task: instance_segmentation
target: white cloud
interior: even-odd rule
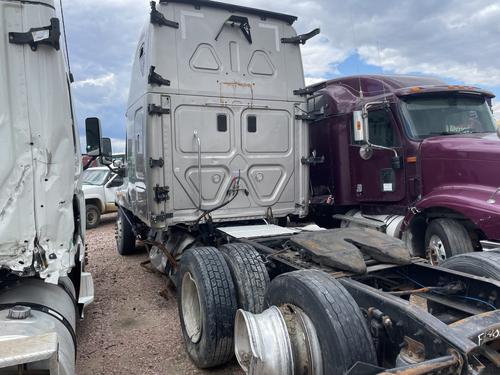
[[[306,32],[317,26],[321,27],[322,35],[326,41],[322,43],[312,39],[304,49],[304,63],[306,76],[320,78],[336,72],[336,66],[356,50],[366,63],[378,66],[389,72],[404,73],[422,73],[489,87],[500,86],[500,67],[498,63],[500,56],[500,21],[500,6],[496,0],[471,0],[467,1],[455,0],[444,1],[438,0],[400,1],[396,3],[390,0],[367,1],[363,0],[311,0],[304,2],[289,0],[271,3],[266,0],[239,1],[232,0],[243,5],[255,6],[298,15],[300,20],[295,25],[300,32]]]
[[[115,84],[115,74],[113,73],[107,73],[109,74],[95,78],[89,78],[79,81],[75,81],[74,83],[74,87],[83,87],[87,86],[102,87],[113,85]]]

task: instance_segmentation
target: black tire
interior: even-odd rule
[[[320,271],[312,270],[301,270],[280,275],[271,282],[266,295],[266,305],[278,305],[291,304],[301,309],[312,321],[315,326],[321,348],[324,374],[335,375],[345,374],[357,361],[376,364],[377,360],[374,345],[365,318],[354,300],[344,287],[335,279]]]
[[[136,251],[136,237],[133,231],[131,224],[125,215],[122,208],[119,208],[117,217],[116,226],[116,235],[117,249],[119,254],[123,256],[134,254]]]
[[[259,254],[252,245],[241,243],[225,244],[219,248],[227,263],[236,289],[238,308],[254,313],[261,313],[264,309],[264,300],[266,291],[269,284],[269,276],[264,263]]]
[[[500,250],[494,250],[493,251],[462,254],[448,259],[441,264],[442,267],[453,270],[459,271],[477,276],[485,277],[500,281]]]
[[[439,264],[446,259],[450,258],[453,256],[473,252],[474,248],[470,237],[465,227],[458,221],[451,219],[434,219],[427,227],[425,235],[425,247],[428,259],[434,264]],[[433,238],[437,238],[441,243],[440,247],[444,248],[444,253],[441,255],[432,256],[432,260],[429,254],[429,249],[433,246],[431,242]]]
[[[96,205],[88,203],[87,205],[86,203],[86,227],[87,229],[91,229],[95,228],[100,224],[101,218],[101,210]]]
[[[237,308],[236,293],[229,269],[220,251],[212,247],[199,247],[187,250],[182,256],[178,273],[177,291],[177,299],[182,332],[187,351],[191,359],[198,368],[208,368],[217,366],[228,362],[234,355],[233,343],[234,339],[234,321]],[[190,298],[193,294],[193,283],[196,287],[197,299]]]
[[[446,260],[440,264],[441,267],[477,276],[489,278],[500,281],[500,250],[492,250],[494,251],[482,252],[477,252],[464,254],[460,254]],[[449,308],[433,301],[427,301],[428,310],[434,315],[436,315],[449,312]],[[490,363],[482,374],[487,375],[497,374],[497,368]]]

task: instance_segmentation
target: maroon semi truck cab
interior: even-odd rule
[[[311,86],[298,92],[308,96],[307,118],[310,122],[310,142],[311,156],[302,162],[311,164],[311,213],[318,224],[329,227],[363,225],[377,227],[392,235],[405,239],[415,255],[428,255],[435,263],[455,254],[480,250],[487,247],[500,247],[500,143],[491,109],[492,93],[474,87],[449,85],[433,78],[402,76],[355,76],[332,80]]]

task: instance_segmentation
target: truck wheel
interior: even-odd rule
[[[459,271],[477,276],[485,277],[500,281],[500,251],[490,251],[486,252],[477,252],[459,255],[446,260],[441,265],[442,267],[453,270]]]
[[[254,313],[261,313],[264,308],[264,301],[265,293],[269,284],[269,276],[264,263],[259,254],[252,245],[241,243],[225,244],[219,248],[227,263],[236,289],[238,308]]]
[[[125,216],[123,209],[119,208],[117,217],[116,226],[116,233],[117,249],[119,254],[123,256],[129,255],[135,253],[136,249],[136,239],[131,225],[129,221]]]
[[[373,364],[378,363],[372,338],[364,317],[353,298],[337,280],[320,271],[312,270],[301,270],[280,275],[272,281],[266,295],[266,304],[281,306],[287,304],[301,309],[312,322],[315,328],[320,346],[323,366],[323,374],[344,375],[356,362],[360,361]]]
[[[181,326],[184,340],[189,356],[198,368],[209,368],[223,364],[230,360],[234,353],[233,345],[234,325],[234,320],[237,308],[236,293],[229,269],[221,253],[214,247],[199,247],[187,250],[182,256],[178,273],[177,298]]]
[[[439,264],[446,259],[459,254],[469,253],[474,251],[471,239],[465,227],[457,221],[452,219],[434,219],[428,226],[425,234],[426,256],[433,265]]]
[[[87,229],[91,229],[95,228],[100,224],[101,218],[101,213],[100,208],[93,204],[86,204],[86,227]]]
[[[490,278],[500,281],[500,251],[490,251],[488,252],[477,252],[462,254],[447,259],[439,265],[444,268],[458,271],[477,276]],[[428,311],[435,315],[447,312],[448,308],[438,303],[431,301],[427,301]],[[484,375],[489,374],[489,372],[485,372]]]

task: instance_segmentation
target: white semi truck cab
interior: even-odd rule
[[[0,0],[0,141],[1,145],[0,186],[0,373],[74,374],[75,370],[75,357],[76,345],[75,328],[77,317],[83,316],[84,307],[93,301],[93,284],[91,275],[85,271],[85,208],[81,183],[82,169],[78,131],[74,116],[70,87],[70,75],[66,71],[61,45],[62,26],[57,16],[53,0],[25,1],[12,1]]]

